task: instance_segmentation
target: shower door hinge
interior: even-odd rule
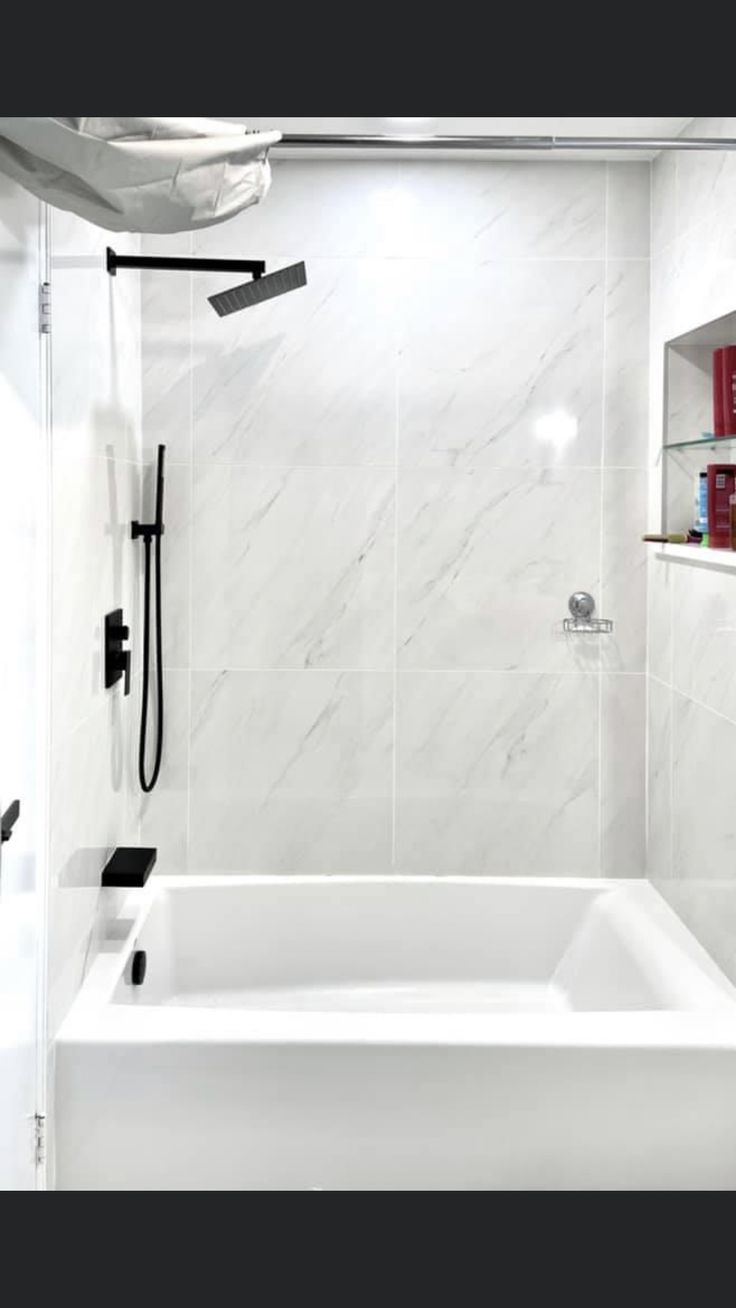
[[[43,1114],[34,1114],[34,1144],[35,1160],[36,1166],[40,1166],[44,1164],[46,1157],[46,1116]]]
[[[47,282],[40,283],[39,294],[39,330],[41,334],[50,334],[51,330],[51,284]]]

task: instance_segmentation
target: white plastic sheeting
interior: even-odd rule
[[[41,199],[112,231],[167,233],[201,228],[224,222],[243,209],[260,201],[268,192],[270,181],[268,150],[280,140],[280,132],[249,132],[241,125],[206,118],[0,117],[0,169]]]

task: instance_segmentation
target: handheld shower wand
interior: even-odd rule
[[[155,523],[145,525],[136,521],[132,522],[132,539],[142,538],[144,543],[144,620],[142,698],[138,763],[139,781],[144,794],[154,790],[159,777],[163,754],[164,720],[163,655],[162,644],[162,579],[161,556],[162,552],[165,445],[158,446]],[[150,778],[146,775],[151,639],[151,550],[154,543],[155,595],[156,697],[157,702],[156,723],[156,741],[153,768]]]

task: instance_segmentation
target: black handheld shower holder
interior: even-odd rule
[[[142,524],[137,521],[133,521],[131,525],[131,536],[134,541],[141,538],[148,542],[152,541],[154,538],[163,536],[165,529],[163,523]]]
[[[158,448],[156,482],[155,517],[153,522],[143,523],[134,520],[131,525],[132,540],[142,539],[144,547],[144,586],[142,676],[142,699],[138,765],[140,786],[145,793],[150,793],[156,785],[162,764],[164,731],[163,625],[162,612],[162,539],[164,532],[163,509],[164,491],[165,447],[161,444]],[[151,640],[151,614],[152,580],[155,586],[155,602],[154,633],[156,668],[156,695],[157,705],[155,754],[152,771],[149,776],[146,763],[148,725]],[[153,580],[152,575],[152,553],[153,557]]]

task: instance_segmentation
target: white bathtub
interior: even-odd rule
[[[648,883],[538,880],[159,878],[126,905],[59,1035],[56,1060],[57,1184],[61,1190],[381,1190],[736,1189],[736,992]],[[140,989],[129,983],[132,950],[147,951],[148,977]]]

